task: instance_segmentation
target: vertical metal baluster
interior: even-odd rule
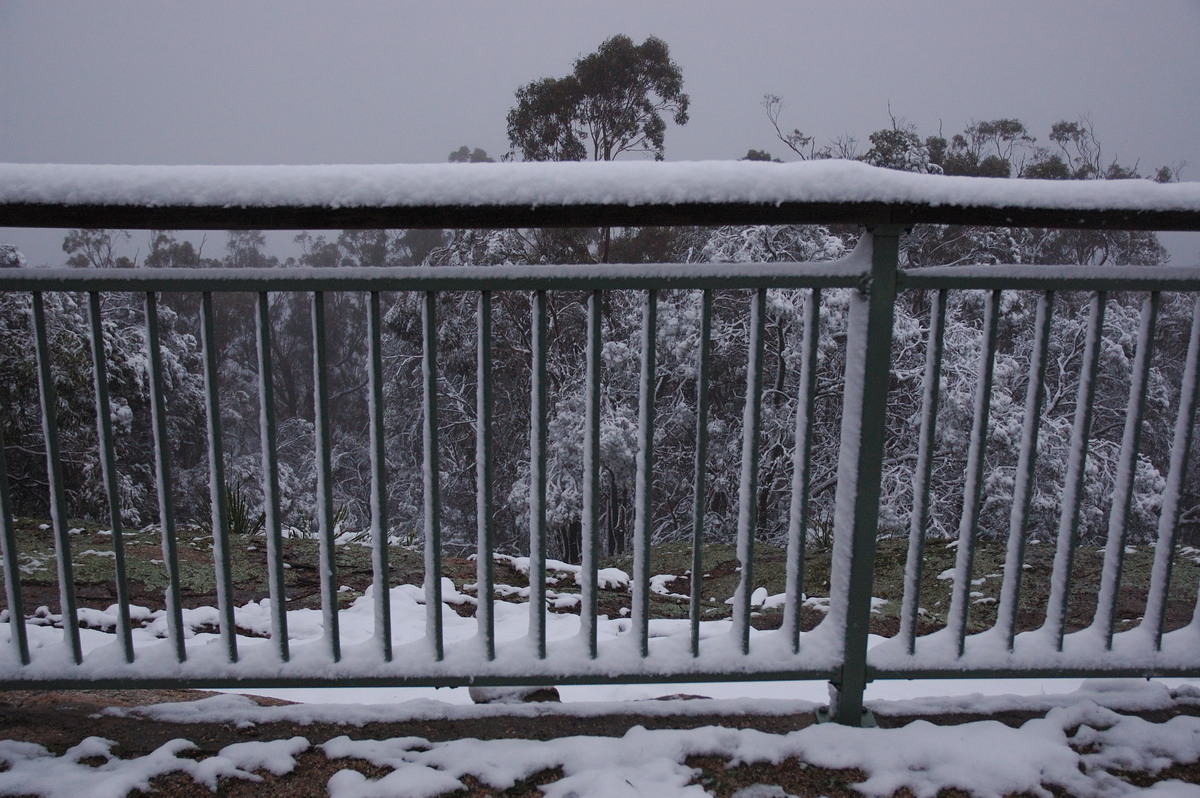
[[[632,625],[637,638],[640,656],[648,657],[649,613],[650,546],[652,531],[653,453],[655,410],[657,289],[645,292],[641,338],[641,366],[639,380],[638,448],[636,458],[634,538],[634,565],[632,605]]]
[[[1104,562],[1097,598],[1097,611],[1092,625],[1103,634],[1106,649],[1111,649],[1115,615],[1126,541],[1126,531],[1131,509],[1141,431],[1159,303],[1159,293],[1153,292],[1144,300],[1141,312],[1137,348],[1132,369],[1127,411],[1109,517]]]
[[[328,396],[324,292],[312,292],[312,317],[314,388],[314,437],[316,458],[318,534],[320,566],[320,583],[325,639],[331,659],[335,662],[340,660],[340,635],[337,599],[336,554],[333,500],[332,492],[331,441]]]
[[[176,659],[181,663],[186,660],[180,593],[181,581],[178,559],[172,496],[169,451],[169,434],[167,426],[156,295],[148,291],[145,295],[145,314],[147,357],[156,469],[156,484],[160,518],[163,557],[168,579],[165,595],[168,635],[174,647]]]
[[[112,535],[118,608],[117,631],[126,663],[133,663],[135,656],[132,640],[126,565],[123,541],[118,483],[108,390],[100,297],[98,292],[89,292],[90,344],[94,367],[93,371],[96,405],[98,445],[101,471],[109,512],[109,523]]]
[[[957,654],[961,656],[964,650],[971,574],[980,507],[994,365],[997,337],[999,290],[990,292],[985,302],[984,327],[977,378],[973,422],[967,461],[967,472],[964,487],[964,505],[959,528],[953,591],[946,624],[955,637]]]
[[[58,440],[57,399],[53,381],[43,299],[41,292],[33,292],[33,305],[37,363],[50,499],[49,507],[55,543],[57,574],[59,580],[60,606],[63,617],[64,639],[70,648],[73,659],[78,665],[82,660],[82,651],[80,642],[69,537],[67,526],[68,521],[59,444]]]
[[[424,551],[426,618],[426,633],[435,660],[440,661],[444,658],[441,576],[440,474],[438,443],[437,392],[437,365],[436,361],[437,343],[436,292],[428,291],[424,293],[423,314],[423,349],[422,366],[424,411],[423,444],[425,545]]]
[[[821,294],[820,289],[813,288],[805,304],[798,401],[796,408],[795,437],[788,531],[784,618],[783,625],[793,652],[798,653],[800,649],[801,616],[808,516],[812,434],[816,388],[816,380]]]
[[[843,634],[842,667],[831,681],[829,716],[840,724],[859,726],[864,720],[863,697],[867,680],[867,649],[884,443],[887,391],[890,372],[891,341],[901,228],[888,226],[868,230],[858,247],[869,250],[872,263],[860,290],[851,294],[847,330],[845,380],[838,460],[833,559],[830,583],[831,608],[824,622]]]
[[[8,482],[8,472],[5,454],[5,444],[2,425],[0,428],[0,554],[3,558],[6,598],[9,615],[10,639],[19,662],[23,665],[29,664],[30,660],[20,578],[20,570]]]
[[[1004,571],[995,626],[1002,631],[1007,651],[1013,648],[1020,587],[1023,576],[1028,521],[1034,492],[1033,485],[1038,440],[1045,393],[1045,376],[1052,321],[1054,292],[1045,292],[1039,300],[1035,326],[1035,339],[1032,346],[1024,411],[1024,419],[1014,487]]]
[[[266,544],[268,586],[271,602],[272,637],[281,660],[286,662],[290,658],[287,624],[287,615],[283,561],[282,529],[272,369],[271,340],[268,293],[262,292],[257,295],[256,344],[259,369],[259,414],[263,484],[264,529]]]
[[[701,311],[697,359],[697,399],[696,442],[693,489],[692,565],[690,579],[689,613],[692,657],[698,657],[700,645],[700,626],[702,611],[702,586],[704,525],[706,510],[706,490],[711,338],[713,296],[711,290],[704,289],[701,296]]]
[[[371,474],[371,490],[370,494],[374,607],[374,634],[382,659],[386,662],[391,661],[393,656],[391,632],[390,591],[388,571],[387,469],[384,424],[382,341],[382,324],[379,292],[371,291],[368,298],[368,401]]]
[[[1182,510],[1181,505],[1193,432],[1193,423],[1200,394],[1200,295],[1194,299],[1192,323],[1185,369],[1181,382],[1178,414],[1174,428],[1166,484],[1163,494],[1146,609],[1140,627],[1149,631],[1156,651],[1160,648],[1165,620],[1167,595],[1179,532],[1179,521]],[[1193,624],[1200,624],[1200,601],[1198,603]]]
[[[220,632],[229,663],[237,662],[238,658],[230,566],[228,518],[226,503],[220,421],[218,371],[212,296],[211,292],[202,292],[201,331],[204,354],[205,403],[207,422],[210,495],[212,530],[214,545],[214,563]]]
[[[940,391],[940,375],[948,291],[941,290],[933,295],[930,310],[930,319],[922,394],[922,421],[919,435],[917,461],[914,473],[913,500],[906,564],[899,636],[907,652],[915,653],[916,627],[918,615],[924,543],[930,518],[930,490],[934,453],[936,446],[937,411]]]
[[[487,291],[481,291],[478,298],[477,321],[477,396],[476,447],[477,489],[476,501],[477,523],[476,569],[478,633],[488,660],[495,659],[494,588],[493,463],[492,458],[492,333],[491,294]]]
[[[751,596],[753,589],[753,552],[758,523],[757,512],[757,484],[760,446],[761,394],[763,363],[766,289],[758,289],[753,296],[750,310],[746,391],[744,404],[741,471],[739,493],[739,509],[737,539],[737,557],[740,567],[740,579],[734,594],[733,615],[733,634],[743,654],[749,654]]]
[[[1065,618],[1069,599],[1070,575],[1074,554],[1078,539],[1078,524],[1084,489],[1085,469],[1089,440],[1090,423],[1092,414],[1106,299],[1106,292],[1098,291],[1093,296],[1090,310],[1086,344],[1080,371],[1080,378],[1063,495],[1063,500],[1051,579],[1051,590],[1047,606],[1045,627],[1053,638],[1057,651],[1062,649]]]
[[[600,476],[600,420],[602,341],[602,293],[597,290],[591,293],[588,302],[588,329],[585,390],[586,400],[583,454],[582,554],[581,583],[582,600],[580,626],[589,658],[597,657],[597,603],[598,581]]]
[[[532,339],[530,437],[530,513],[529,634],[539,659],[546,656],[546,475],[547,395],[547,300],[545,291],[537,291],[534,295],[532,309]]]

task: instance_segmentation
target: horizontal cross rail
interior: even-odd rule
[[[0,291],[202,292],[327,291],[473,291],[727,289],[857,287],[869,276],[863,260],[853,255],[838,261],[793,263],[606,264],[588,265],[460,267],[363,267],[328,269],[157,269],[149,268],[96,271],[59,268],[0,271]],[[1200,291],[1200,267],[1092,267],[1000,264],[984,266],[936,267],[897,270],[897,290],[957,290],[1084,291],[1099,288],[1110,291]]]
[[[966,289],[1030,291],[1167,291],[1188,292],[1200,290],[1200,268],[1161,266],[1069,266],[1059,265],[995,264],[997,265],[941,266],[900,270],[897,280],[901,289],[921,290]]]
[[[313,269],[115,269],[111,270],[41,269],[0,270],[0,290],[31,291],[135,291],[196,292],[209,290],[224,292],[301,291],[442,291],[623,290],[780,288],[857,286],[867,274],[858,257],[853,257],[826,263],[793,263],[615,264],[566,266],[404,267]]]

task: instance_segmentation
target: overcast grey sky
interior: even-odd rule
[[[956,132],[973,120],[1018,116],[1042,142],[1054,120],[1090,115],[1109,158],[1140,162],[1144,172],[1185,161],[1184,180],[1200,180],[1200,0],[1010,0],[1004,3],[928,2],[624,2],[335,2],[130,2],[1,0],[0,5],[0,160],[18,162],[165,163],[349,163],[441,161],[462,143],[499,155],[506,151],[505,117],[517,86],[543,76],[566,74],[574,61],[614,33],[664,38],[682,69],[692,102],[690,124],[667,132],[668,160],[738,158],[752,147],[785,156],[762,110],[761,97],[768,92],[784,97],[783,121],[825,141],[847,133],[861,138],[888,124],[888,109],[916,125],[922,135]],[[62,257],[36,237],[8,231],[37,263]],[[1198,247],[1184,243],[1189,260]]]

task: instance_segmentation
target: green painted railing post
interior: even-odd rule
[[[870,230],[871,275],[851,300],[848,330],[846,372],[837,486],[831,600],[841,617],[844,648],[840,675],[831,683],[829,717],[837,723],[856,726],[864,724],[863,696],[867,680],[866,654],[878,517],[892,329],[901,227],[889,226]]]

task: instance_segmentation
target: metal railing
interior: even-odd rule
[[[690,224],[861,224],[865,229],[853,254],[833,263],[431,267],[321,270],[115,270],[17,269],[0,272],[0,292],[30,292],[63,636],[62,645],[29,645],[8,479],[0,479],[0,513],[10,646],[0,657],[0,686],[131,686],[423,685],[825,678],[835,687],[830,715],[841,723],[860,723],[864,689],[871,679],[995,675],[1195,675],[1200,672],[1200,626],[1163,633],[1163,615],[1178,532],[1200,370],[1200,268],[997,266],[901,268],[901,238],[912,223],[1123,229],[1200,230],[1200,197],[1164,189],[1155,202],[1122,204],[1120,192],[1045,203],[984,196],[997,181],[969,181],[984,198],[976,205],[914,197],[753,198],[589,199],[587,184],[603,171],[580,171],[583,199],[528,201],[516,189],[538,174],[515,167],[500,173],[519,199],[473,204],[468,192],[416,202],[344,207],[326,199],[238,207],[236,202],[139,201],[0,196],[0,225],[207,229],[330,227],[444,228]],[[56,418],[53,346],[48,337],[43,294],[64,291],[87,295],[99,454],[113,535],[117,628],[113,645],[86,652],[81,640]],[[661,640],[652,632],[651,582],[656,362],[655,333],[659,291],[699,291],[692,575],[687,635]],[[166,642],[134,646],[106,374],[101,297],[109,291],[142,295],[161,540],[166,574]],[[375,633],[370,643],[343,650],[339,628],[324,301],[333,291],[367,294],[367,393],[370,430],[370,507]],[[199,293],[219,643],[189,646],[183,620],[166,413],[169,396],[160,359],[159,297],[164,292]],[[322,634],[319,643],[289,642],[272,379],[270,296],[287,291],[310,297]],[[270,641],[240,639],[235,622],[214,334],[214,294],[254,294]],[[425,639],[396,646],[392,638],[387,529],[381,295],[410,291],[421,295]],[[471,292],[476,302],[477,635],[448,643],[444,626],[438,408],[437,297],[444,292]],[[502,291],[530,296],[529,635],[523,641],[496,641],[493,557],[493,300]],[[547,639],[547,295],[559,291],[587,291],[579,635],[566,640]],[[602,312],[606,291],[640,291],[642,309],[631,613],[623,634],[601,641],[598,601]],[[740,576],[729,635],[702,634],[701,585],[713,291],[750,291],[737,543]],[[1095,627],[1086,633],[1064,633],[1106,292],[1146,292]],[[918,635],[919,589],[927,533],[947,295],[958,290],[986,290],[975,403],[950,608],[944,631]],[[752,634],[764,327],[769,290],[806,290],[787,540],[786,594],[780,631]],[[998,620],[987,633],[966,633],[1002,290],[1040,292]],[[888,395],[895,302],[906,291],[932,297],[900,632],[881,646],[868,647]],[[1017,635],[1016,624],[1054,295],[1074,291],[1093,292],[1045,626],[1037,634]],[[1113,619],[1156,314],[1162,291],[1196,296],[1144,621],[1137,629],[1114,634]],[[828,615],[813,631],[801,632],[821,292],[851,288],[844,372]],[[746,170],[742,188],[765,172]]]

